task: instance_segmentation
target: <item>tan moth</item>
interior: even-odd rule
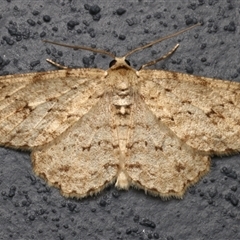
[[[8,147],[32,151],[31,155],[34,172],[45,179],[49,184],[60,188],[63,195],[67,197],[76,197],[80,198],[97,193],[107,185],[113,183],[120,189],[127,189],[131,186],[136,186],[154,195],[158,195],[162,197],[182,197],[187,188],[198,181],[210,169],[210,156],[234,153],[240,151],[240,83],[226,81],[161,70],[145,70],[144,67],[151,65],[165,57],[160,58],[144,65],[138,71],[129,66],[125,58],[136,51],[141,50],[177,34],[173,34],[127,53],[124,57],[119,58],[108,52],[84,47],[73,47],[77,49],[84,49],[106,54],[114,58],[111,67],[106,71],[99,69],[84,68],[80,69],[66,69],[54,71],[4,76],[0,77],[0,145]]]

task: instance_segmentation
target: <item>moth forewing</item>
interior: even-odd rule
[[[103,84],[102,79],[104,76],[105,71],[100,69],[92,69],[89,73],[88,69],[67,69],[69,70],[49,71],[50,72],[24,74],[5,76],[0,77],[0,134],[1,132],[0,144],[10,147],[30,150],[34,148],[48,143],[61,134],[68,128],[82,117],[98,100],[103,91]]]
[[[180,138],[190,146],[211,155],[224,155],[238,152],[240,148],[240,141],[238,140],[240,136],[240,127],[239,123],[240,113],[239,103],[240,97],[240,84],[237,82],[233,82],[201,77],[180,73],[166,71],[146,70],[142,70],[140,75],[144,79],[150,79],[141,84],[140,93],[144,96],[145,102],[158,118],[164,123]]]

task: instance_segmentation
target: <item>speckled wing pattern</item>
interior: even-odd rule
[[[106,186],[116,180],[119,161],[117,153],[112,143],[112,134],[110,122],[111,114],[109,107],[109,102],[107,97],[103,97],[92,109],[58,138],[57,138],[52,142],[37,150],[32,153],[33,164],[35,172],[46,179],[49,184],[61,188],[62,194],[68,197],[68,196],[81,198],[98,192]]]
[[[132,135],[129,144],[130,155],[128,160],[125,163],[125,169],[130,178],[133,185],[137,186],[154,195],[159,195],[163,197],[175,196],[176,197],[181,197],[190,183],[192,184],[198,181],[200,177],[209,171],[210,165],[209,157],[195,150],[187,145],[174,134],[165,124],[158,120],[138,94],[136,101],[136,105],[133,111],[133,118],[134,126]]]
[[[168,126],[177,136],[190,146],[206,153],[220,155],[229,154],[240,151],[240,85],[238,82],[226,81],[209,78],[193,76],[187,74],[164,71],[146,70],[141,71],[142,82],[140,92],[144,97],[146,103],[158,119]]]
[[[101,77],[105,72],[102,70],[95,70],[89,71],[85,69],[77,70],[63,70],[41,73],[33,73],[17,75],[4,76],[0,77],[0,144],[6,146],[10,147],[30,150],[35,147],[45,144],[51,141],[61,134],[75,122],[79,120],[98,101],[99,96],[103,90],[101,86]]]

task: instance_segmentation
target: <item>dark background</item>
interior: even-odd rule
[[[240,81],[239,42],[240,2],[227,0],[157,1],[105,1],[49,0],[2,0],[0,7],[0,30],[1,36],[0,65],[0,75],[52,70],[56,68],[45,61],[46,57],[70,66],[107,68],[111,58],[84,51],[78,51],[43,43],[41,39],[46,39],[78,45],[94,46],[114,52],[119,56],[124,55],[127,51],[140,45],[184,28],[201,19],[204,25],[130,57],[132,65],[137,67],[168,52],[176,43],[180,43],[178,50],[168,59],[150,68],[164,69],[229,80]],[[166,201],[147,195],[142,191],[133,188],[128,191],[119,191],[111,186],[98,195],[81,200],[63,198],[57,189],[48,187],[43,180],[35,176],[32,170],[29,153],[0,148],[0,239],[102,239],[168,239],[240,239],[239,183],[240,175],[240,155],[212,159],[211,171],[193,187],[189,189],[182,200],[172,199]]]

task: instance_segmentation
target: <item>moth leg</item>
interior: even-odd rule
[[[59,68],[64,69],[70,69],[70,68],[63,65],[59,64],[58,63],[53,61],[53,60],[50,59],[46,59],[46,61]]]
[[[170,51],[163,56],[157,59],[151,61],[147,63],[142,65],[139,69],[140,70],[148,66],[149,66],[153,65],[162,60],[168,57],[174,53],[179,46],[179,44],[176,44]]]

